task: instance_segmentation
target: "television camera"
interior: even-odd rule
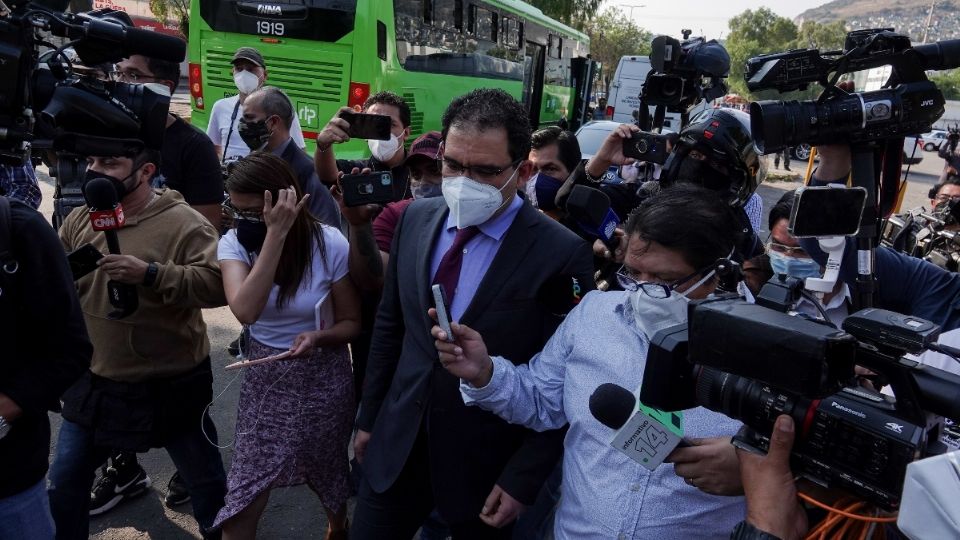
[[[81,186],[87,155],[132,156],[146,148],[159,150],[164,133],[170,97],[167,88],[154,84],[131,84],[99,80],[93,76],[77,74],[65,50],[72,48],[81,61],[88,66],[118,61],[133,54],[180,62],[185,56],[185,43],[180,39],[134,28],[128,15],[119,11],[104,9],[78,14],[64,13],[67,1],[13,1],[0,5],[0,164],[21,164],[40,155],[52,159],[49,150],[57,157],[50,173],[57,178],[55,224],[73,207],[83,204]],[[65,44],[56,46],[49,40],[51,36],[65,38]]]

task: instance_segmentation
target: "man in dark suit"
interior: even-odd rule
[[[458,390],[459,381],[441,368],[430,332],[431,284],[445,285],[451,318],[487,331],[490,350],[524,364],[539,351],[581,293],[593,288],[591,254],[586,242],[539,212],[517,194],[517,180],[531,176],[533,168],[528,160],[531,132],[524,108],[502,90],[481,89],[453,101],[443,117],[443,198],[422,199],[410,204],[397,226],[381,303],[375,325],[354,449],[365,470],[350,536],[354,539],[409,539],[436,505],[455,538],[509,538],[513,520],[525,505],[530,505],[560,456],[563,430],[538,433],[505,422],[491,414],[464,406]]]
[[[295,115],[290,100],[283,91],[275,87],[266,86],[249,95],[244,103],[243,113],[238,130],[242,138],[252,151],[262,150],[274,153],[289,163],[297,175],[301,190],[311,196],[307,204],[312,214],[323,223],[337,228],[341,227],[339,207],[329,192],[320,182],[315,170],[313,161],[293,141],[289,132]]]

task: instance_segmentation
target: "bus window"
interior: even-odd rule
[[[519,22],[514,19],[505,17],[502,19],[503,23],[503,29],[502,34],[504,37],[504,43],[507,47],[515,49],[519,48],[519,45],[521,41],[520,28]]]

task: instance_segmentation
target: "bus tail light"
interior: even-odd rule
[[[615,110],[613,106],[608,105],[606,108],[605,113],[605,118],[608,119],[612,120]]]
[[[204,103],[202,81],[202,71],[200,64],[190,63],[189,66],[189,76],[190,94],[194,99],[196,108],[202,110],[204,109]]]
[[[370,95],[370,85],[366,83],[351,82],[349,86],[348,106],[357,110],[359,110]]]

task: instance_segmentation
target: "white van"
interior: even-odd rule
[[[610,93],[605,114],[605,119],[620,123],[631,123],[635,121],[634,112],[638,110],[640,93],[647,76],[651,70],[651,66],[649,58],[645,56],[623,56],[619,61],[610,88]],[[664,118],[664,128],[679,132],[680,122],[680,114],[667,112]],[[705,101],[692,108],[690,115],[691,118],[707,106]],[[656,107],[650,106],[650,113],[652,119]]]

